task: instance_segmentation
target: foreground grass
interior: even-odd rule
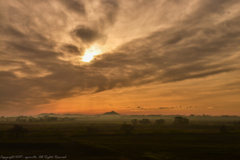
[[[67,155],[68,159],[119,159],[126,158],[134,160],[137,159],[200,159],[240,159],[240,136],[237,134],[195,134],[184,133],[178,134],[162,134],[158,135],[154,134],[130,135],[97,135],[73,137],[63,137],[60,139],[50,136],[44,140],[23,138],[14,140],[4,141],[1,142],[0,150],[2,155],[14,155],[18,154],[25,155],[60,155],[62,156]]]

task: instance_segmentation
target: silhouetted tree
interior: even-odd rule
[[[124,123],[121,127],[121,131],[122,129],[126,134],[130,134],[130,132],[134,129],[133,125],[128,124]]]
[[[5,121],[5,117],[3,116],[0,117],[1,122]]]
[[[57,122],[58,121],[58,117],[50,117],[46,120],[49,122]]]
[[[137,125],[138,121],[137,119],[135,119],[131,120],[131,121],[133,125],[133,126]]]
[[[38,119],[33,117],[29,117],[28,122],[38,122],[39,120]]]
[[[158,125],[162,125],[166,123],[167,122],[163,119],[158,119],[154,122]]]
[[[141,124],[147,124],[152,123],[148,120],[150,119],[143,119],[138,122]]]
[[[51,117],[46,115],[42,117],[38,120],[40,121],[45,122],[57,122],[58,121],[58,117]]]
[[[189,119],[181,117],[182,116],[178,116],[174,118],[174,120],[173,124],[176,125],[184,125],[189,124]]]
[[[73,121],[77,118],[73,118],[65,117],[63,118],[59,118],[60,121],[63,122]]]
[[[19,137],[28,133],[28,129],[25,128],[20,125],[15,124],[14,127],[13,127],[9,129],[8,128],[8,132],[11,136],[11,133],[13,136],[14,134],[16,138],[20,138]]]
[[[29,117],[26,116],[18,116],[16,119],[17,122],[27,122],[27,118]]]

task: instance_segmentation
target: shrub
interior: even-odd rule
[[[127,124],[126,123],[121,126],[121,130],[123,130],[126,134],[130,134],[130,132],[134,129],[133,125]]]
[[[152,123],[148,120],[150,119],[143,119],[138,122],[141,124],[147,124]]]
[[[25,128],[20,125],[15,124],[14,127],[13,127],[9,129],[8,130],[8,134],[11,135],[15,135],[16,138],[20,138],[18,137],[28,134],[28,129]]]
[[[189,119],[181,117],[182,116],[178,116],[174,118],[174,120],[173,124],[176,125],[185,125],[189,124]]]
[[[166,123],[167,122],[163,119],[158,119],[154,122],[158,125],[162,125]]]
[[[137,125],[138,121],[137,119],[135,119],[131,120],[131,121],[134,126]]]

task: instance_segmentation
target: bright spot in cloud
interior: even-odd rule
[[[90,48],[86,49],[84,56],[82,57],[82,61],[86,62],[90,62],[94,57],[96,55],[101,54],[101,52],[102,52],[100,48],[96,46],[91,46]]]

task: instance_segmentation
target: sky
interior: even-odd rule
[[[177,115],[203,114],[212,115],[240,115],[240,0],[134,0],[130,1],[122,0],[15,0],[8,1],[0,0],[0,112],[2,116],[23,115],[34,115],[42,113],[75,114],[101,114],[105,112],[114,111],[121,114],[132,115],[147,115],[154,114]]]

